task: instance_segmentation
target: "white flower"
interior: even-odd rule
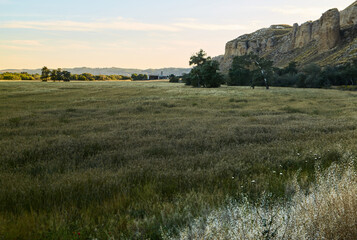
[[[257,181],[253,180],[252,179],[251,183],[255,183]]]

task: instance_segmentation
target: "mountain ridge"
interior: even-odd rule
[[[172,68],[146,69],[124,68],[110,67],[112,68],[100,68],[78,67],[74,68],[63,68],[63,70],[71,72],[72,74],[76,74],[89,73],[95,75],[120,75],[129,76],[134,73],[139,74],[160,75],[162,71],[164,76],[173,74],[177,76],[184,73],[188,73],[192,68],[178,68],[170,67]],[[17,73],[26,72],[30,74],[41,74],[41,69],[5,69],[0,71],[0,73],[8,72]]]

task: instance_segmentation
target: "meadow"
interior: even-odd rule
[[[0,82],[0,239],[160,239],[166,236],[177,236],[184,229],[202,216],[210,216],[213,209],[219,209],[234,200],[239,201],[244,197],[253,202],[268,193],[273,204],[292,200],[295,192],[292,181],[298,170],[299,174],[295,179],[303,190],[309,188],[314,181],[316,164],[323,168],[342,161],[347,153],[351,156],[357,156],[357,92],[321,89],[274,88],[270,89],[222,86],[218,89],[202,89],[164,82]]]

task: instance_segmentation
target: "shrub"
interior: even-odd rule
[[[307,195],[299,186],[296,179],[293,182],[295,193],[291,201],[285,204],[270,205],[269,200],[269,194],[265,195],[259,204],[254,204],[250,202],[245,198],[239,203],[234,201],[228,204],[225,208],[213,211],[206,219],[197,219],[190,227],[183,230],[180,235],[180,239],[275,239],[354,239],[357,235],[357,176],[353,160],[352,159],[341,165],[334,164],[325,171],[316,170],[316,182],[310,188]]]

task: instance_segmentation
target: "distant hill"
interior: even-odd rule
[[[357,1],[342,11],[336,9],[332,9],[324,13],[321,18],[315,21],[309,21],[301,25],[295,24],[291,26],[283,24],[278,25],[274,25],[268,28],[261,29],[253,33],[243,35],[231,41],[226,44],[225,54],[214,58],[220,62],[222,71],[227,72],[231,65],[232,59],[236,56],[240,56],[252,53],[272,60],[277,67],[283,67],[292,61],[296,61],[299,65],[303,65],[311,63],[316,63],[322,66],[343,64],[357,57]]]
[[[162,71],[164,76],[173,74],[177,76],[179,76],[183,74],[184,73],[189,73],[191,69],[189,68],[170,68],[152,69],[148,69],[144,70],[140,69],[136,69],[114,68],[116,67],[110,68],[93,68],[82,67],[78,68],[64,68],[62,69],[68,71],[73,74],[92,73],[90,74],[97,75],[120,75],[129,76],[134,73],[141,74],[156,75],[160,75]],[[26,72],[30,74],[34,74],[38,73],[41,74],[41,69],[3,69],[5,70],[0,70],[0,73],[5,72],[13,72],[15,73]]]

